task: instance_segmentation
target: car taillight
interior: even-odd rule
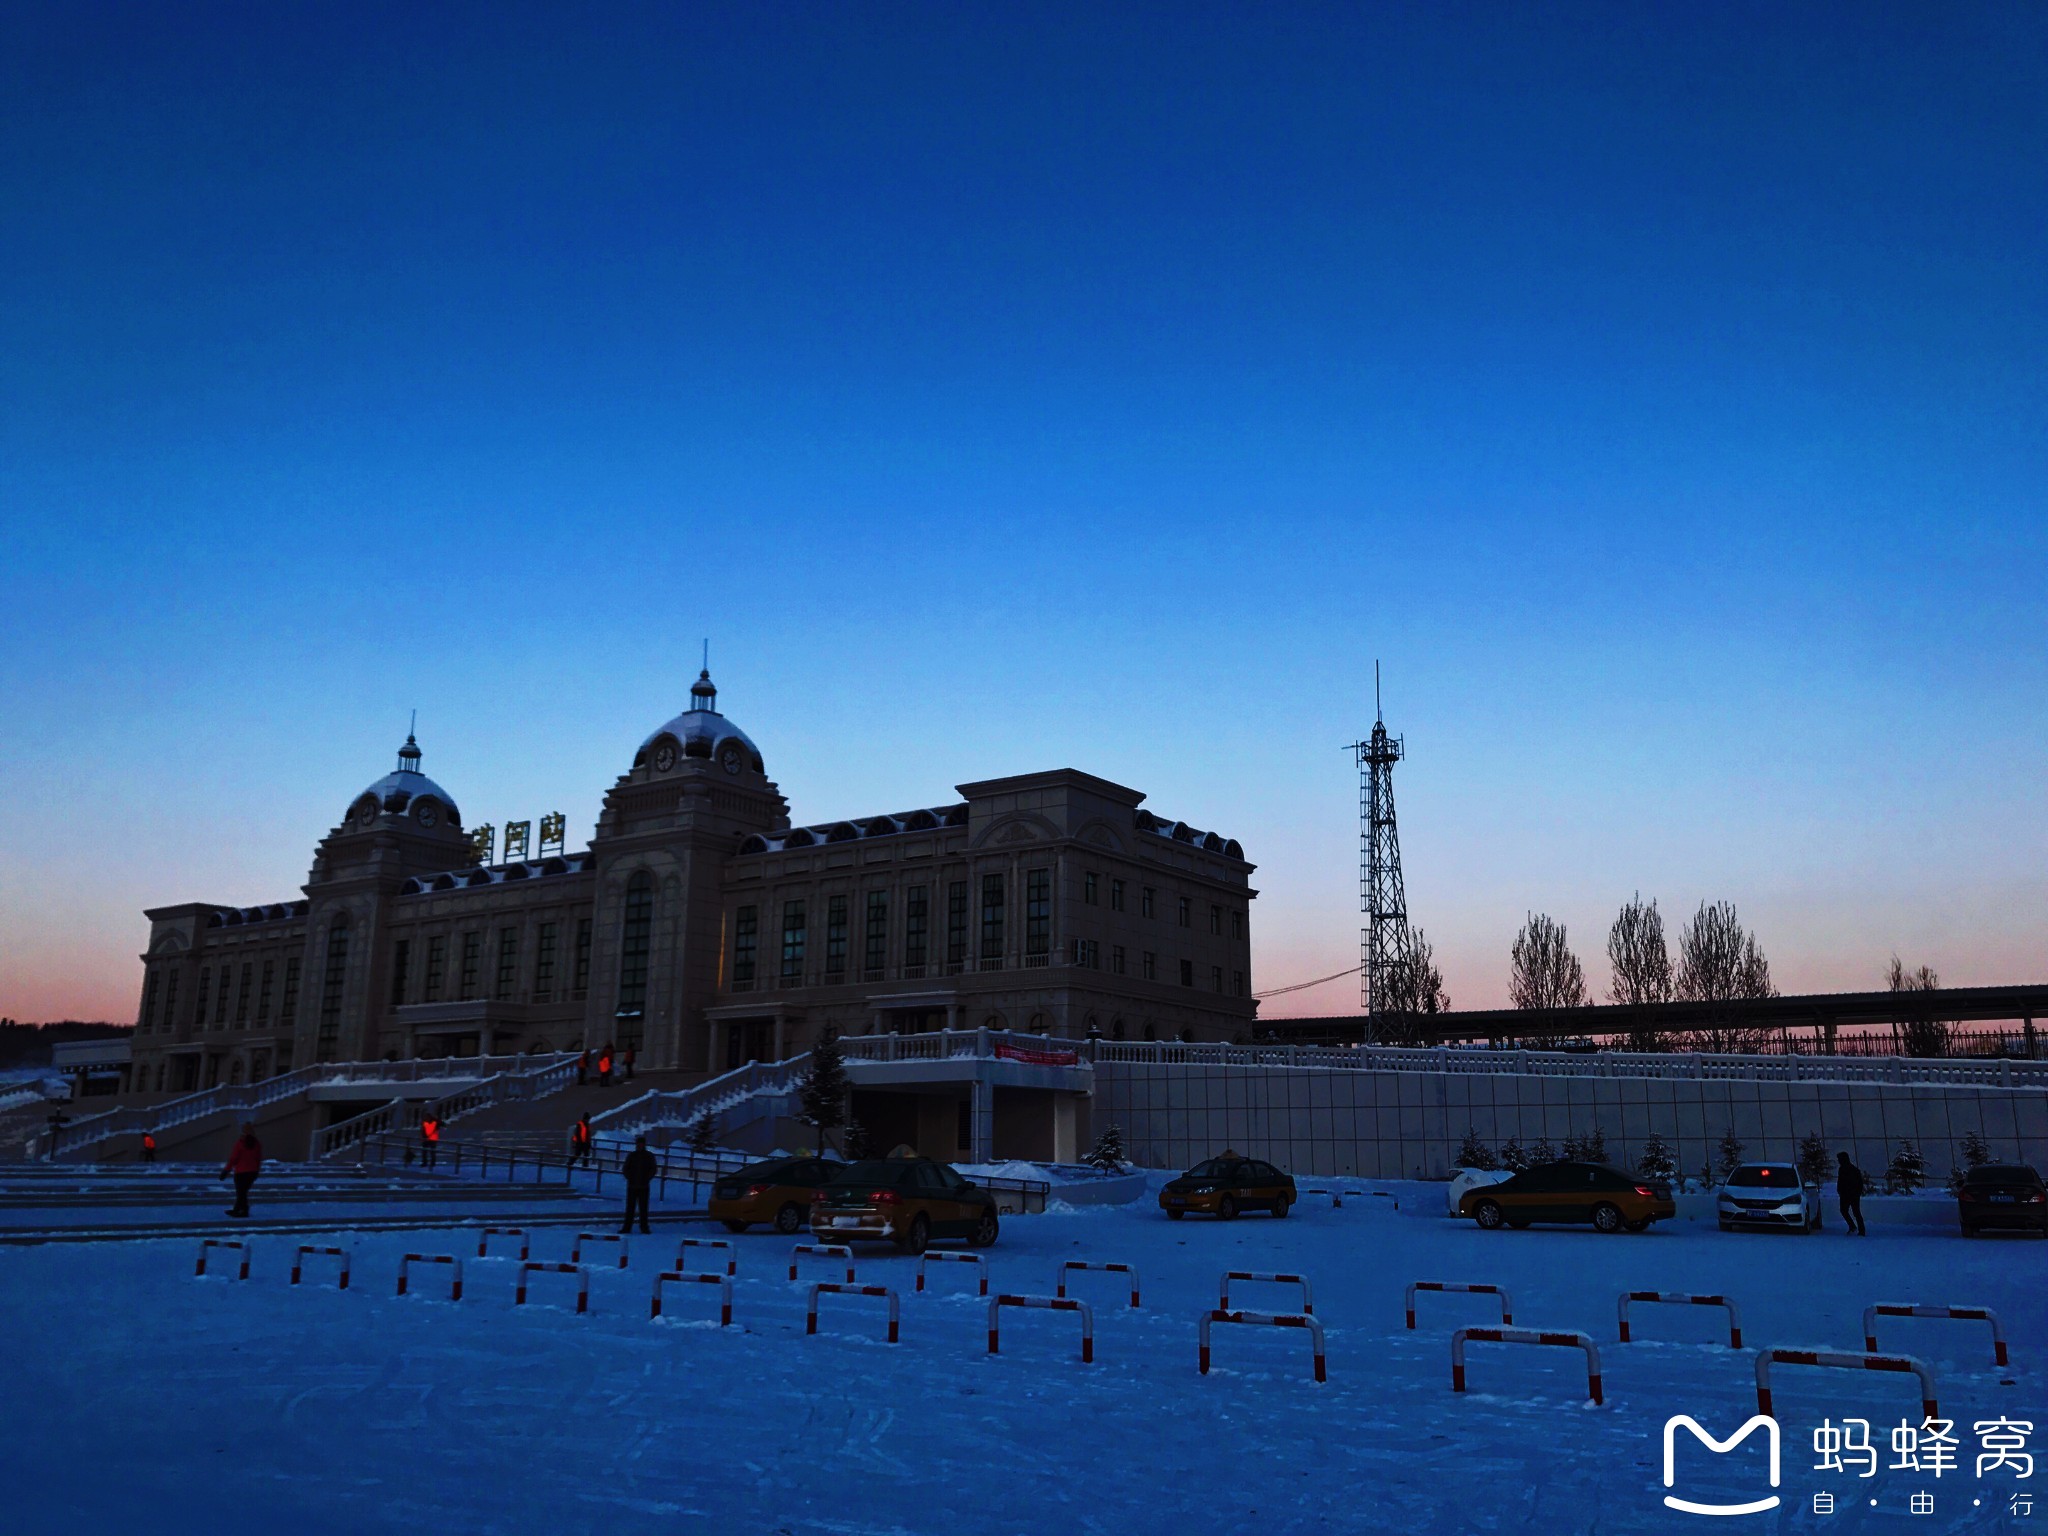
[[[871,1204],[887,1204],[900,1203],[900,1197],[897,1192],[891,1189],[872,1190],[869,1197]]]
[[[769,1186],[762,1184],[753,1184],[748,1187],[747,1194],[750,1197],[758,1197],[766,1192]]]
[[[1646,1198],[1656,1198],[1656,1191],[1650,1188],[1639,1185],[1634,1187],[1637,1194]]]
[[[2039,1192],[2035,1192],[2028,1197],[2028,1203],[2041,1203],[2048,1202],[2048,1193]]]
[[[824,1189],[820,1189],[814,1192],[812,1199],[813,1203],[824,1203],[827,1198],[827,1194]]]
[[[1958,1190],[1958,1195],[1959,1201],[1969,1202],[1978,1199],[1977,1193],[1966,1187]]]

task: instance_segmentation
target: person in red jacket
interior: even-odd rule
[[[598,1063],[599,1086],[607,1088],[612,1085],[614,1059],[612,1047],[608,1044],[600,1052]]]
[[[146,1164],[154,1164],[156,1160],[157,1143],[153,1133],[146,1131],[142,1137],[140,1161]]]
[[[249,1217],[249,1193],[261,1170],[263,1153],[252,1124],[244,1123],[240,1136],[231,1149],[220,1176],[223,1180],[232,1175],[235,1192],[235,1204],[226,1214],[235,1217]]]
[[[422,1162],[424,1168],[431,1169],[436,1166],[441,1131],[439,1119],[429,1112],[420,1123]]]
[[[571,1132],[571,1163],[589,1164],[592,1154],[593,1135],[588,1113],[580,1115]]]

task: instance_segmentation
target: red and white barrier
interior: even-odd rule
[[[578,1295],[575,1310],[578,1314],[588,1313],[589,1277],[587,1268],[574,1262],[565,1263],[523,1260],[520,1264],[515,1295],[515,1306],[527,1305],[528,1293],[528,1276],[537,1273],[564,1273],[576,1276],[578,1281]]]
[[[517,1258],[522,1262],[530,1257],[530,1234],[527,1229],[504,1227],[484,1227],[480,1234],[477,1254],[478,1258],[486,1257],[491,1238],[495,1236],[515,1236],[521,1241]]]
[[[1881,1304],[1866,1307],[1863,1316],[1863,1328],[1867,1351],[1875,1352],[1878,1347],[1875,1332],[1875,1319],[1880,1316],[1929,1318],[1981,1321],[1990,1324],[1994,1345],[1995,1364],[2002,1367],[2009,1364],[2008,1346],[2001,1322],[1996,1313],[1986,1307],[1955,1307],[1914,1304]]]
[[[1210,1370],[1212,1325],[1216,1323],[1262,1325],[1307,1329],[1312,1337],[1314,1380],[1319,1383],[1327,1381],[1324,1332],[1319,1321],[1308,1314],[1268,1314],[1218,1309],[1203,1314],[1198,1325],[1198,1372],[1205,1375]]]
[[[1758,1413],[1775,1418],[1769,1368],[1775,1363],[1793,1364],[1915,1374],[1921,1384],[1924,1419],[1939,1417],[1934,1378],[1928,1365],[1913,1357],[1802,1349],[1772,1348],[1758,1352],[1755,1368]]]
[[[806,1334],[814,1336],[817,1332],[818,1304],[821,1293],[884,1297],[888,1303],[888,1328],[887,1341],[892,1344],[899,1343],[900,1305],[896,1292],[890,1287],[871,1285],[859,1285],[830,1282],[818,1282],[811,1286],[808,1300]]]
[[[1140,1308],[1140,1284],[1138,1272],[1134,1266],[1124,1263],[1101,1263],[1069,1260],[1062,1263],[1057,1275],[1056,1296],[1063,1298],[1067,1296],[1067,1275],[1069,1271],[1104,1272],[1125,1274],[1129,1279],[1129,1307]]]
[[[571,1264],[583,1264],[582,1251],[585,1244],[595,1242],[611,1242],[617,1245],[618,1260],[617,1267],[622,1270],[628,1268],[628,1242],[625,1234],[579,1232],[572,1248]]]
[[[730,1327],[732,1322],[732,1280],[730,1275],[678,1270],[657,1274],[653,1285],[650,1318],[662,1317],[662,1287],[665,1282],[712,1284],[719,1286],[721,1302],[720,1327]]]
[[[844,1245],[822,1244],[796,1244],[791,1251],[788,1278],[792,1281],[797,1280],[799,1263],[802,1257],[807,1255],[818,1258],[836,1258],[844,1261],[845,1283],[851,1284],[855,1279],[855,1267],[850,1248]]]
[[[1337,1186],[1314,1186],[1297,1184],[1297,1195],[1319,1194],[1328,1196],[1333,1210],[1342,1208],[1344,1191]]]
[[[987,1265],[980,1254],[942,1252],[929,1250],[921,1255],[917,1269],[914,1290],[921,1293],[927,1290],[927,1264],[933,1261],[970,1264],[976,1266],[979,1272],[978,1296],[985,1297],[989,1294]]]
[[[352,1258],[349,1249],[337,1246],[300,1245],[296,1251],[290,1273],[290,1284],[295,1286],[301,1283],[303,1262],[308,1255],[330,1256],[339,1260],[337,1289],[344,1290],[349,1288]]]
[[[1291,1284],[1299,1287],[1301,1295],[1301,1314],[1314,1315],[1313,1295],[1310,1281],[1303,1275],[1287,1273],[1267,1273],[1240,1271],[1229,1271],[1224,1274],[1220,1283],[1219,1309],[1231,1310],[1230,1289],[1233,1281],[1282,1284]]]
[[[402,1296],[409,1293],[409,1267],[412,1263],[435,1264],[444,1264],[451,1267],[452,1275],[450,1300],[460,1302],[463,1290],[462,1267],[461,1260],[455,1256],[408,1253],[402,1257],[398,1273],[396,1294]]]
[[[201,1245],[195,1270],[195,1277],[207,1275],[210,1253],[215,1250],[237,1250],[240,1254],[239,1270],[235,1278],[246,1281],[249,1277],[251,1253],[248,1245],[245,1241],[226,1239],[203,1239]]]
[[[1621,1343],[1631,1343],[1630,1304],[1637,1302],[1721,1307],[1727,1310],[1729,1322],[1729,1347],[1742,1348],[1742,1333],[1738,1308],[1731,1298],[1719,1295],[1639,1291],[1620,1294],[1618,1301],[1618,1338]]]
[[[1587,1334],[1574,1331],[1555,1332],[1518,1328],[1459,1328],[1453,1333],[1451,1352],[1453,1391],[1466,1392],[1465,1347],[1468,1340],[1577,1348],[1584,1352],[1587,1360],[1589,1398],[1596,1406],[1603,1403],[1601,1366],[1596,1346]]]
[[[1413,1282],[1406,1287],[1405,1298],[1406,1328],[1413,1331],[1416,1327],[1415,1299],[1418,1292],[1483,1294],[1498,1297],[1501,1308],[1501,1321],[1504,1326],[1512,1324],[1512,1300],[1507,1288],[1491,1284],[1472,1284],[1441,1282]]]
[[[696,1249],[724,1253],[724,1274],[729,1277],[737,1275],[736,1251],[733,1244],[727,1240],[695,1239],[684,1238],[679,1244],[674,1263],[675,1271],[684,1271],[689,1250]]]
[[[990,1303],[988,1317],[988,1354],[999,1353],[999,1310],[1004,1307],[1035,1308],[1074,1313],[1080,1318],[1082,1331],[1081,1363],[1092,1363],[1094,1332],[1092,1309],[1084,1302],[1063,1297],[1050,1298],[999,1293]]]

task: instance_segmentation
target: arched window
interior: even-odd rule
[[[642,1022],[646,1004],[655,882],[649,872],[641,869],[630,878],[626,889],[622,922],[618,1004],[615,1014],[620,1022],[616,1040],[620,1048],[641,1046]]]
[[[1111,1038],[1120,1041],[1126,1039],[1126,1033],[1124,1021],[1120,1015],[1112,1018],[1111,1031]]]
[[[350,936],[349,918],[345,915],[337,915],[329,929],[323,976],[317,1039],[317,1060],[324,1062],[336,1059]]]

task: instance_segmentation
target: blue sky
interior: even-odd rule
[[[1343,746],[1370,725],[1372,659],[1410,753],[1397,782],[1410,900],[1463,1007],[1504,1001],[1508,942],[1528,909],[1563,919],[1598,989],[1605,924],[1634,889],[1679,912],[1734,899],[1789,990],[1874,985],[1893,950],[1958,982],[2040,980],[2048,950],[2045,408],[2048,404],[2048,14],[2036,7],[1234,6],[132,7],[18,6],[0,27],[0,796],[0,1013],[26,1018],[131,1014],[147,905],[293,895],[318,837],[387,762],[416,706],[429,767],[477,822],[565,810],[578,838],[642,735],[680,706],[706,635],[727,711],[755,736],[801,820],[940,802],[967,779],[1069,763],[1146,789],[1158,809],[1239,838],[1259,865],[1255,985],[1270,988],[1356,963],[1355,788]],[[1340,982],[1273,1011],[1351,1011],[1356,987]]]

